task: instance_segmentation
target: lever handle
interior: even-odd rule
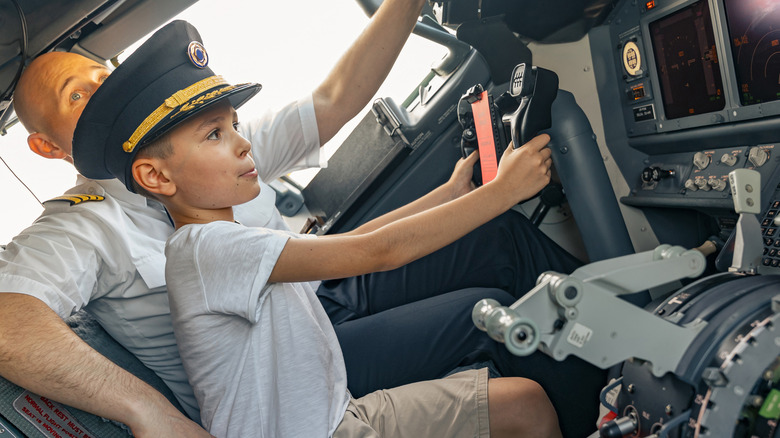
[[[760,196],[761,182],[761,177],[759,172],[749,169],[737,169],[729,172],[729,181],[736,213],[757,214],[761,212]]]
[[[551,109],[558,92],[559,79],[556,73],[546,69],[521,63],[514,68],[511,79],[509,94],[518,100],[519,106],[514,112],[501,118],[505,125],[509,125],[514,149],[518,148],[527,142],[543,130],[551,128],[552,124]]]
[[[732,265],[728,271],[735,272],[757,273],[760,265],[764,244],[761,230],[758,220],[755,215],[761,213],[761,176],[759,172],[749,169],[737,169],[729,172],[729,180],[735,211],[740,214],[735,228],[734,251],[732,259]]]

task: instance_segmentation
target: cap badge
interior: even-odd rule
[[[189,58],[194,65],[199,68],[205,68],[208,64],[208,55],[204,47],[200,42],[196,41],[189,42],[188,49],[187,49]]]

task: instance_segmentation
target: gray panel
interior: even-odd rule
[[[197,1],[198,0],[168,0],[164,1],[155,1],[135,2],[129,5],[125,5],[107,17],[100,19],[101,27],[86,37],[79,41],[78,48],[73,50],[79,52],[85,52],[101,59],[111,59],[126,48],[163,24]]]

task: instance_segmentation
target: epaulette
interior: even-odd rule
[[[43,202],[45,203],[55,201],[65,201],[69,202],[71,206],[79,204],[85,202],[97,202],[102,201],[106,198],[104,196],[84,194],[72,194],[68,195],[59,196]]]

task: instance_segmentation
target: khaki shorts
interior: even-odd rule
[[[488,369],[462,371],[442,379],[415,383],[387,390],[377,391],[360,398],[351,400],[344,417],[332,437],[337,438],[377,437],[414,438],[434,437],[439,438],[460,438],[489,437],[488,396],[487,392],[488,380]]]

